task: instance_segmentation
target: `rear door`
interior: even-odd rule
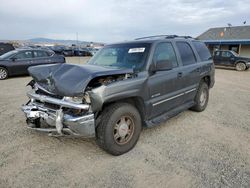
[[[221,59],[222,65],[227,66],[233,66],[234,64],[234,57],[232,53],[228,51],[221,51]]]
[[[40,65],[44,64],[48,64],[51,63],[51,60],[48,53],[46,51],[40,50],[37,50],[33,51],[34,55],[34,59],[32,64],[30,66]]]
[[[182,90],[181,90],[183,94],[181,97],[182,103],[184,103],[191,102],[194,98],[199,83],[201,68],[199,64],[197,63],[198,61],[193,49],[191,43],[190,43],[186,41],[177,41],[176,44],[177,49],[180,60],[182,62],[182,66],[180,70],[181,74],[181,84]]]
[[[162,114],[180,105],[181,101],[179,94],[180,95],[182,87],[181,84],[181,79],[179,79],[179,69],[180,69],[174,48],[171,42],[163,42],[158,44],[155,48],[154,55],[153,54],[152,64],[160,60],[166,61],[170,61],[173,65],[173,69],[164,71],[158,71],[151,75],[148,80],[148,86],[150,101],[152,108],[150,115],[150,119]]]

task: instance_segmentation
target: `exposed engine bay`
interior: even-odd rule
[[[134,77],[133,76],[133,74],[124,74],[120,75],[115,75],[109,76],[99,77],[95,79],[92,80],[88,85],[86,89],[87,92],[90,88],[91,89],[104,85],[107,85],[117,81],[121,81],[126,79]]]

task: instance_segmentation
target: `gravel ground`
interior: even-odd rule
[[[31,77],[18,77],[0,81],[0,123],[0,187],[101,187],[229,187],[250,187],[250,71],[242,72],[237,72],[233,70],[216,69],[216,84],[210,92],[210,100],[207,109],[201,113],[186,111],[159,126],[149,129],[144,129],[135,148],[130,152],[118,157],[112,156],[99,149],[94,140],[57,138],[52,138],[27,129],[24,116],[19,107],[28,100],[25,94],[25,86]],[[86,58],[68,58],[67,61],[81,64],[86,61]]]

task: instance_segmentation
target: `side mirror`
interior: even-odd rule
[[[171,70],[173,67],[171,62],[167,60],[160,60],[156,62],[155,71],[162,71]]]
[[[13,57],[9,59],[11,59],[14,63],[17,59],[18,58]]]

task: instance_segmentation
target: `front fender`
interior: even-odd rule
[[[108,103],[116,101],[123,99],[140,96],[145,96],[145,91],[143,91],[143,87],[145,80],[143,79],[133,78],[135,79],[130,79],[116,82],[109,85],[103,85],[88,92],[91,102],[91,108],[93,112],[100,111],[102,108],[104,103]]]

